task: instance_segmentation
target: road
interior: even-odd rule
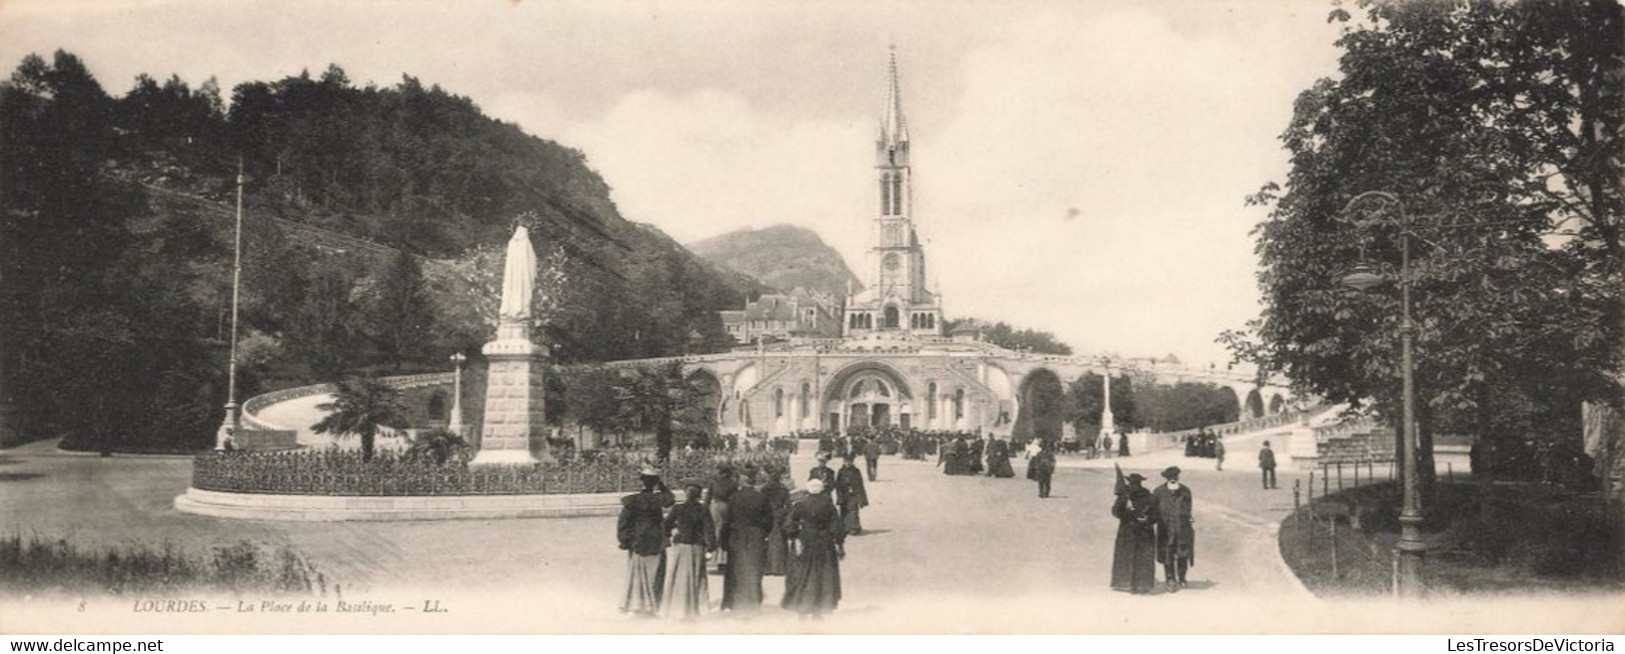
[[[1285,572],[1275,546],[1275,522],[1291,508],[1291,491],[1258,489],[1255,470],[1214,471],[1210,462],[1166,453],[1127,459],[1124,468],[1152,476],[1169,462],[1179,462],[1195,495],[1199,553],[1187,591],[1135,597],[1107,587],[1115,522],[1109,515],[1113,477],[1109,462],[1066,460],[1057,474],[1052,499],[1040,500],[1032,483],[1019,478],[946,477],[932,464],[885,458],[863,519],[869,533],[850,539],[843,569],[844,601],[833,618],[809,624],[775,608],[749,620],[725,615],[687,624],[637,620],[616,613],[625,560],[615,546],[613,518],[596,518],[374,523],[302,523],[230,520],[177,513],[170,502],[189,485],[190,461],[172,457],[98,457],[57,453],[47,442],[0,452],[0,511],[10,532],[82,544],[167,543],[196,551],[247,540],[274,546],[291,545],[307,557],[343,597],[415,607],[432,598],[451,612],[424,616],[415,610],[377,616],[237,615],[202,620],[196,616],[133,614],[126,598],[91,598],[89,614],[71,611],[72,599],[0,598],[0,631],[14,633],[63,621],[83,633],[138,629],[143,632],[318,629],[346,632],[656,632],[676,630],[687,632],[1178,633],[1331,632],[1438,628],[1413,612],[1315,600]],[[1486,633],[1511,624],[1491,604],[1476,603],[1448,614],[1455,619],[1474,618]],[[1595,619],[1595,601],[1561,614],[1569,620]],[[769,601],[782,593],[782,579],[767,579]],[[809,456],[792,461],[800,477],[813,464]],[[712,576],[712,604],[720,598],[720,578]]]

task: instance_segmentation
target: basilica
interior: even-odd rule
[[[910,136],[902,107],[901,86],[894,53],[890,67],[886,101],[874,148],[875,201],[869,227],[873,240],[858,274],[865,286],[835,304],[838,324],[827,330],[811,329],[826,312],[806,309],[798,314],[795,295],[762,297],[742,312],[724,312],[723,319],[735,336],[757,344],[726,354],[685,357],[690,373],[716,385],[716,418],[723,432],[780,435],[815,429],[843,432],[853,427],[886,426],[925,429],[1008,432],[1016,427],[1022,396],[1037,381],[1054,384],[1110,362],[1081,363],[1066,357],[1026,356],[983,343],[973,328],[945,334],[942,297],[927,284],[927,254],[918,235],[913,210],[913,171],[910,161]],[[1041,431],[1060,431],[1059,415],[1036,426]],[[767,333],[783,337],[772,339],[752,338]],[[775,322],[773,308],[783,315]]]
[[[983,341],[973,327],[946,332],[941,295],[927,283],[927,253],[916,230],[909,132],[902,108],[900,79],[894,53],[890,65],[886,102],[874,146],[875,202],[868,223],[873,239],[858,274],[866,286],[835,303],[814,303],[797,295],[765,296],[742,312],[723,312],[731,333],[752,344],[728,353],[682,357],[686,372],[713,390],[711,409],[721,432],[776,436],[811,430],[846,432],[855,427],[891,427],[978,432],[1001,436],[1058,438],[1069,435],[1059,406],[1041,406],[1036,398],[1057,396],[1066,383],[1088,372],[1113,375],[1137,368],[1163,383],[1203,380],[1234,386],[1245,397],[1251,384],[1237,379],[1207,379],[1209,372],[1142,368],[1144,364],[1108,356],[1054,356],[1010,351]],[[770,332],[782,338],[754,338]]]

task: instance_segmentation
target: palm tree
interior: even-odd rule
[[[399,390],[373,379],[351,378],[336,383],[335,402],[321,404],[317,408],[330,413],[311,428],[318,434],[331,434],[341,437],[353,434],[360,436],[363,462],[373,458],[375,439],[380,432],[387,433],[406,423],[406,412],[401,403]]]
[[[437,464],[443,464],[454,458],[463,459],[469,448],[467,441],[460,435],[442,428],[428,431],[419,435],[411,440],[405,455],[410,459],[431,459]]]

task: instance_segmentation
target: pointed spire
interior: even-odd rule
[[[896,47],[893,43],[890,47],[889,79],[888,97],[882,127],[883,140],[888,144],[892,144],[909,141],[906,122],[902,114],[900,92],[900,84],[896,58]]]

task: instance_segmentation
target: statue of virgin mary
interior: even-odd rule
[[[533,296],[537,261],[526,227],[521,225],[516,228],[506,248],[505,263],[499,317],[499,322],[526,322],[531,316],[531,301]]]

